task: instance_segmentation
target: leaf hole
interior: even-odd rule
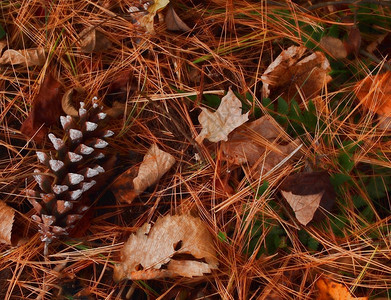
[[[178,242],[173,244],[173,247],[175,251],[177,251],[181,249],[183,244],[182,240],[178,241]]]

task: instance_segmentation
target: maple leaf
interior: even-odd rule
[[[247,163],[251,166],[255,166],[261,172],[265,172],[269,171],[300,146],[297,140],[293,141],[289,140],[281,129],[276,124],[272,117],[268,116],[263,116],[263,117],[247,124],[245,124],[234,130],[227,141],[222,143],[221,148],[224,154],[224,159],[231,163],[239,165]],[[282,141],[286,145],[281,145]]]
[[[33,138],[38,143],[42,142],[47,134],[48,130],[47,126],[49,126],[57,123],[62,111],[60,94],[61,94],[62,85],[49,73],[47,73],[38,93],[34,98],[32,102],[32,109],[28,116],[21,126],[21,132],[28,136]]]
[[[229,133],[247,121],[249,112],[242,114],[242,103],[234,94],[230,88],[228,92],[222,99],[219,107],[214,113],[203,107],[198,119],[202,126],[202,130],[196,140],[199,144],[206,138],[212,142],[227,141]]]
[[[172,155],[159,149],[156,144],[153,144],[144,157],[143,161],[138,169],[133,167],[129,169],[124,173],[118,177],[112,186],[112,190],[118,200],[131,203],[135,197],[142,193],[148,187],[158,182],[161,177],[174,165],[175,159]]]
[[[366,300],[369,298],[367,297],[356,297],[352,296],[346,286],[343,285],[339,283],[333,281],[323,276],[317,280],[316,285],[319,289],[318,294],[316,300]]]
[[[198,218],[187,215],[164,216],[158,219],[153,227],[149,224],[144,224],[135,234],[131,235],[121,251],[121,259],[122,263],[116,266],[114,270],[114,277],[116,281],[128,278],[133,280],[144,279],[153,279],[163,277],[167,277],[182,276],[186,277],[201,276],[218,267],[218,263],[213,245],[213,240],[205,224]],[[174,255],[186,254],[194,257],[194,259],[177,260]],[[205,262],[200,261],[202,258]]]
[[[46,60],[46,56],[45,49],[41,48],[34,48],[30,49],[18,50],[9,49],[4,52],[0,59],[0,64],[6,64],[17,65],[19,64],[29,66],[41,66],[45,64]]]
[[[0,242],[3,243],[10,245],[12,244],[11,240],[12,234],[12,230],[15,216],[15,212],[13,208],[9,207],[5,202],[1,201],[0,202]]]
[[[319,220],[324,216],[323,211],[330,211],[334,205],[336,194],[330,182],[329,175],[325,172],[313,172],[311,173],[299,173],[288,176],[280,186],[281,193],[293,210],[297,219],[301,224],[306,225],[314,219]],[[320,207],[324,208],[321,210],[318,208]]]
[[[332,79],[328,74],[331,70],[329,62],[322,52],[317,51],[306,57],[302,58],[307,49],[304,47],[291,46],[287,50],[283,50],[280,54],[269,66],[261,77],[263,83],[262,94],[263,98],[280,96],[288,101],[301,95],[305,99],[312,98],[318,95],[322,88]]]

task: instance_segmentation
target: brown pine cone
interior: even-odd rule
[[[85,197],[88,191],[96,184],[97,180],[106,170],[99,164],[105,156],[104,150],[108,144],[104,139],[113,135],[112,131],[101,128],[106,115],[99,106],[94,97],[92,108],[87,112],[84,103],[80,101],[79,118],[74,118],[68,115],[59,117],[64,133],[63,138],[57,138],[52,132],[48,136],[55,150],[48,153],[36,151],[39,162],[46,166],[46,170],[42,171],[36,168],[34,178],[38,185],[36,190],[28,190],[28,199],[37,213],[31,217],[38,223],[41,239],[45,244],[45,252],[47,252],[47,245],[60,236],[69,234],[69,230],[73,228],[89,208],[88,203],[86,204]]]

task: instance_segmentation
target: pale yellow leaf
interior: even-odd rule
[[[206,138],[212,142],[227,141],[229,133],[230,133],[236,128],[248,121],[248,112],[242,115],[242,103],[234,94],[230,88],[227,95],[222,98],[220,105],[214,113],[203,107],[198,119],[202,126],[202,130],[196,140],[199,144]]]
[[[45,64],[46,60],[46,54],[44,48],[33,48],[29,49],[21,50],[16,50],[10,49],[5,51],[0,59],[0,64],[7,64],[16,65],[20,64],[28,66],[41,66]]]
[[[175,158],[170,154],[163,151],[158,148],[156,144],[153,144],[144,157],[143,161],[140,165],[137,177],[133,180],[134,190],[137,195],[144,191],[148,187],[154,184],[173,166],[175,162]]]
[[[142,17],[139,21],[141,25],[145,27],[148,33],[153,34],[155,33],[154,26],[154,18],[159,11],[163,9],[169,4],[169,0],[155,0],[153,4],[148,7],[148,14]]]
[[[6,244],[11,245],[11,239],[13,223],[14,223],[15,213],[14,209],[10,207],[5,203],[1,201],[0,202],[0,242]]]
[[[318,208],[324,193],[324,191],[317,194],[307,195],[296,195],[291,192],[281,191],[281,193],[287,201],[293,210],[297,219],[301,224],[306,225],[313,219],[315,213]]]
[[[201,276],[206,273],[210,273],[212,269],[218,268],[218,264],[212,238],[205,224],[198,218],[188,215],[165,216],[158,219],[153,227],[148,224],[144,224],[135,234],[131,236],[125,244],[121,252],[121,263],[115,267],[114,273],[114,277],[117,281],[126,278],[133,279],[152,279],[166,277],[182,276],[186,277]],[[191,254],[195,259],[176,260],[174,254]],[[160,269],[165,264],[166,268]],[[200,261],[202,258],[205,262]]]

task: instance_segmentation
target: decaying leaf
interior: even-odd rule
[[[355,92],[357,97],[359,100],[361,105],[367,109],[378,114],[379,116],[380,127],[384,129],[390,129],[391,127],[390,123],[391,111],[391,72],[385,72],[387,73],[380,74],[373,76],[368,76],[364,79],[356,84]]]
[[[186,23],[182,21],[175,11],[172,5],[169,5],[167,11],[165,18],[166,25],[168,30],[175,31],[182,31],[187,32],[185,31],[190,31],[191,29]]]
[[[325,36],[321,39],[320,44],[320,46],[333,57],[336,59],[339,59],[346,58],[348,54],[348,52],[343,41],[338,38],[329,36]]]
[[[142,193],[145,189],[154,184],[174,165],[175,159],[172,155],[161,150],[154,143],[144,157],[143,161],[138,169],[133,167],[129,169],[124,173],[118,177],[112,186],[112,190],[118,200],[129,203],[131,203],[135,197]]]
[[[155,0],[154,3],[149,6],[147,10],[148,10],[148,14],[140,18],[139,23],[146,28],[147,32],[151,34],[155,34],[154,25],[154,19],[157,13],[168,5],[169,1],[170,0]]]
[[[14,224],[15,213],[14,209],[10,207],[5,203],[2,201],[0,201],[0,243],[4,243],[10,245],[12,244],[11,241],[13,222]]]
[[[61,101],[63,111],[66,112],[64,113],[73,117],[78,117],[78,112],[75,108],[72,103],[72,98],[74,91],[73,87],[65,92],[62,98],[62,103]]]
[[[322,52],[315,52],[303,58],[303,56],[307,49],[304,47],[291,46],[286,50],[282,51],[278,57],[272,62],[261,77],[263,83],[262,92],[262,96],[265,98],[269,97],[274,98],[279,96],[288,101],[294,98],[298,100],[302,96],[306,99],[312,98],[318,95],[322,88],[332,79],[328,74],[331,70],[329,62]]]
[[[164,216],[158,219],[153,227],[149,224],[145,224],[132,235],[125,244],[121,252],[121,264],[117,265],[114,270],[114,279],[117,281],[127,278],[134,280],[146,280],[167,277],[181,276],[188,277],[201,276],[218,267],[218,261],[217,261],[212,238],[205,224],[198,218],[187,215]],[[186,254],[186,258],[180,259],[179,256]]]
[[[263,116],[263,117],[247,124],[245,124],[234,130],[230,136],[227,142],[223,142],[221,146],[224,154],[224,159],[230,162],[230,163],[239,165],[248,163],[251,166],[256,166],[257,171],[265,172],[269,171],[295,150],[299,147],[299,142],[289,140],[280,128],[276,124],[270,116]]]
[[[248,121],[248,112],[242,115],[242,104],[230,88],[228,92],[222,99],[219,107],[214,113],[203,107],[198,119],[202,126],[202,130],[196,140],[199,144],[206,138],[212,142],[227,141],[229,133],[230,133],[236,128]]]
[[[6,64],[17,65],[19,64],[29,66],[41,66],[45,64],[46,60],[46,56],[45,49],[41,48],[30,48],[32,49],[17,50],[9,49],[4,52],[0,59],[0,64]]]
[[[288,176],[280,186],[281,193],[293,210],[297,219],[301,224],[306,225],[313,220],[319,220],[324,217],[324,211],[330,211],[334,204],[336,195],[332,185],[331,184],[329,175],[325,172],[313,172],[309,173],[299,173]]]
[[[351,295],[347,287],[342,284],[333,281],[323,276],[316,281],[316,285],[319,290],[318,293],[316,300],[366,300],[369,298],[367,297],[355,297]]]
[[[80,46],[83,53],[101,52],[107,50],[111,45],[111,43],[102,32],[98,31],[95,27],[96,26],[90,26],[82,31],[80,34],[81,40],[81,45]]]
[[[42,142],[46,136],[48,131],[48,126],[52,125],[57,123],[62,112],[61,102],[61,98],[60,96],[62,88],[62,84],[54,78],[51,73],[47,73],[38,93],[32,101],[32,107],[31,111],[21,127],[21,132],[28,136],[33,138],[36,142]],[[47,126],[42,126],[44,124]]]

